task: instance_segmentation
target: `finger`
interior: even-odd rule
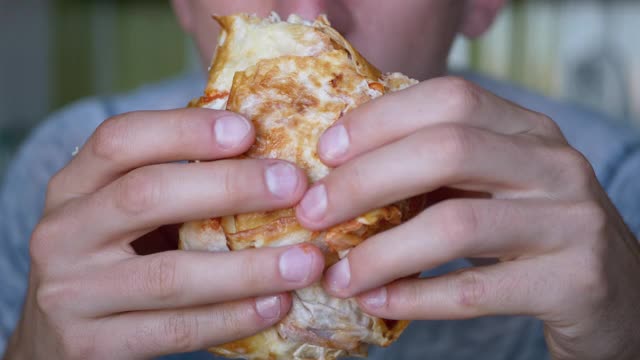
[[[568,239],[573,239],[586,224],[580,219],[586,213],[580,207],[559,202],[498,200],[475,199],[471,200],[450,200],[432,206],[416,217],[404,224],[372,237],[350,251],[347,257],[328,269],[323,280],[325,288],[334,296],[347,297],[378,287],[400,278],[431,269],[455,259],[466,257],[499,258],[506,260],[518,259],[526,253],[529,258],[551,252],[568,245]],[[370,259],[375,259],[376,267],[380,271],[372,271]]]
[[[129,173],[93,195],[68,204],[65,209],[57,214],[67,225],[65,230],[68,238],[91,239],[84,243],[69,243],[70,248],[64,251],[77,252],[100,244],[113,243],[116,239],[119,245],[128,249],[131,241],[160,226],[219,216],[291,207],[300,199],[306,187],[306,177],[301,170],[286,162],[275,160],[248,160],[224,160],[208,163],[154,165],[138,169]]]
[[[537,195],[557,188],[559,170],[553,168],[558,166],[548,158],[548,150],[533,138],[515,138],[486,131],[457,125],[443,125],[422,130],[408,137],[358,157],[334,170],[325,178],[309,190],[296,209],[299,221],[306,227],[313,229],[322,229],[355,217],[370,210],[446,186],[459,189],[491,193],[495,197],[519,197]]]
[[[282,295],[239,301],[230,303],[175,310],[125,313],[102,321],[98,337],[100,346],[113,351],[113,358],[133,358],[140,359],[175,353],[182,353],[204,349],[250,336],[275,324],[287,313],[291,305],[290,295]]]
[[[402,91],[386,95],[348,113],[334,126],[326,131],[319,141],[318,152],[322,160],[329,165],[337,166],[361,154],[409,135],[425,127],[444,124],[460,124],[507,135],[528,133],[541,135],[560,140],[562,136],[560,130],[552,120],[545,116],[523,108],[497,96],[467,81],[456,78],[440,78],[427,81]]]
[[[283,292],[305,287],[315,282],[319,279],[324,268],[324,260],[321,251],[308,243],[291,247],[258,249],[218,253],[175,251],[128,259],[109,266],[98,274],[85,277],[78,287],[86,290],[76,296],[76,309],[89,316],[98,316],[130,311],[185,307],[224,302],[239,299]]]
[[[50,186],[56,190],[51,192],[49,201],[58,204],[76,196],[91,193],[131,170],[146,165],[186,160],[211,160],[239,155],[248,149],[254,139],[254,131],[250,122],[238,115],[228,112],[203,109],[182,109],[178,110],[137,112],[120,115],[103,122],[66,168],[54,177]]]
[[[532,261],[517,261],[479,268],[471,268],[434,278],[420,279],[404,279],[358,296],[357,300],[364,311],[375,316],[391,319],[432,320],[453,320],[498,315],[516,315],[543,316],[551,304],[558,300],[553,288],[552,280],[545,276],[540,276],[540,264]]]

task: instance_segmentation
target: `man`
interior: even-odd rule
[[[635,132],[610,126],[596,115],[554,103],[509,86],[469,76],[483,88],[465,80],[444,77],[447,53],[457,32],[476,37],[487,29],[503,4],[503,0],[398,0],[271,0],[173,0],[180,25],[194,37],[206,64],[212,54],[217,31],[208,14],[241,12],[298,14],[311,19],[323,11],[370,61],[385,71],[401,71],[424,82],[407,90],[378,99],[344,116],[344,121],[328,130],[319,143],[319,155],[337,170],[309,189],[300,171],[284,171],[272,161],[222,160],[243,153],[253,141],[252,125],[236,114],[198,109],[158,110],[179,107],[202,88],[202,79],[191,78],[147,88],[129,96],[82,102],[53,116],[27,142],[16,159],[2,191],[2,273],[5,289],[0,297],[4,341],[17,320],[21,302],[25,301],[21,319],[8,345],[8,359],[97,358],[143,358],[193,351],[247,336],[274,324],[287,313],[291,301],[287,291],[313,283],[321,277],[322,259],[319,251],[301,251],[296,247],[218,254],[169,251],[139,257],[129,244],[135,240],[139,254],[159,249],[171,228],[160,226],[213,216],[296,206],[298,219],[309,228],[320,229],[346,220],[369,209],[428,191],[441,199],[408,223],[373,238],[353,250],[348,257],[326,271],[324,283],[328,291],[339,297],[356,296],[365,311],[384,318],[422,320],[476,320],[416,322],[391,349],[372,351],[372,359],[633,359],[639,355],[640,250],[633,232],[640,233],[640,140]],[[452,272],[462,258],[485,258],[483,266]],[[435,276],[417,279],[408,275],[449,263]],[[217,160],[198,164],[175,164],[184,159]],[[73,146],[84,143],[75,157],[70,156]],[[155,111],[118,114],[143,108]],[[493,93],[537,111],[528,110]],[[201,352],[183,358],[205,357]]]

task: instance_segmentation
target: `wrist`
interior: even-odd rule
[[[17,332],[15,332],[10,339],[9,343],[7,344],[7,348],[4,355],[2,359],[5,360],[24,360],[32,358],[24,350],[24,346],[21,345],[18,339]]]
[[[30,317],[28,313],[24,312],[21,319],[13,333],[9,339],[5,353],[2,359],[5,360],[18,360],[37,359],[34,353],[35,352],[35,348],[33,344],[28,344],[29,340],[34,338],[33,334],[24,333],[28,327],[25,327],[25,319],[29,319]],[[25,307],[29,305],[25,305]]]

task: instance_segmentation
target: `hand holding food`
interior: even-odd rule
[[[171,248],[161,244],[172,241],[177,245],[177,232],[167,233],[160,227],[213,215],[222,215],[287,207],[297,203],[306,188],[306,179],[300,170],[277,160],[220,160],[241,154],[253,143],[255,130],[247,120],[233,113],[200,109],[128,113],[105,121],[90,138],[70,163],[50,181],[45,212],[30,241],[32,262],[28,294],[21,321],[8,348],[7,359],[138,359],[201,349],[251,335],[278,322],[289,311],[291,299],[287,292],[316,282],[323,268],[323,258],[318,250],[309,245],[228,253],[191,253],[174,250],[139,256],[130,245],[133,241],[151,243],[157,248]],[[206,163],[174,163],[185,160],[204,159]],[[275,189],[269,185],[274,182],[281,184]]]
[[[329,175],[313,185],[296,209],[299,221],[307,228],[318,230],[338,224],[366,210],[425,193],[430,205],[408,222],[372,237],[350,251],[348,255],[325,272],[324,283],[329,294],[345,299],[358,295],[358,302],[367,313],[380,317],[401,320],[444,320],[506,315],[528,315],[544,321],[548,347],[556,359],[635,359],[640,352],[639,307],[640,245],[609,199],[586,158],[569,144],[555,122],[547,116],[521,107],[460,78],[446,77],[433,79],[373,101],[345,115],[338,124],[326,131],[319,143],[319,153],[324,162],[336,168]],[[410,276],[462,258],[481,258],[493,265],[473,267],[433,278],[417,279]]]

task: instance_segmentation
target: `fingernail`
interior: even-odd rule
[[[385,286],[380,288],[366,293],[361,296],[361,300],[363,304],[372,309],[382,308],[387,302],[387,291]]]
[[[321,138],[319,144],[319,151],[323,157],[331,159],[337,158],[347,153],[350,140],[346,128],[342,125],[336,125],[325,132]]]
[[[281,275],[285,280],[295,282],[304,282],[308,277],[312,269],[313,261],[313,256],[311,252],[306,250],[299,246],[297,246],[288,250],[281,255],[279,261],[279,270]]]
[[[326,189],[325,185],[321,184],[316,186],[312,188],[306,193],[304,197],[300,203],[300,207],[305,217],[309,219],[314,221],[321,220],[324,216],[327,209],[327,196]]]
[[[349,285],[351,276],[350,272],[350,268],[348,258],[345,258],[337,263],[327,270],[326,275],[326,281],[330,288],[337,290],[341,290],[346,289]]]
[[[269,296],[265,297],[257,298],[255,302],[256,311],[261,317],[267,320],[279,318],[281,309],[281,303],[280,296]]]
[[[289,198],[295,191],[298,185],[298,174],[294,166],[288,163],[278,163],[271,165],[267,168],[265,177],[267,186],[270,192],[278,198]]]
[[[247,120],[239,116],[227,115],[216,120],[214,126],[214,130],[216,142],[223,148],[230,148],[235,146],[241,142],[250,133],[250,126]]]

